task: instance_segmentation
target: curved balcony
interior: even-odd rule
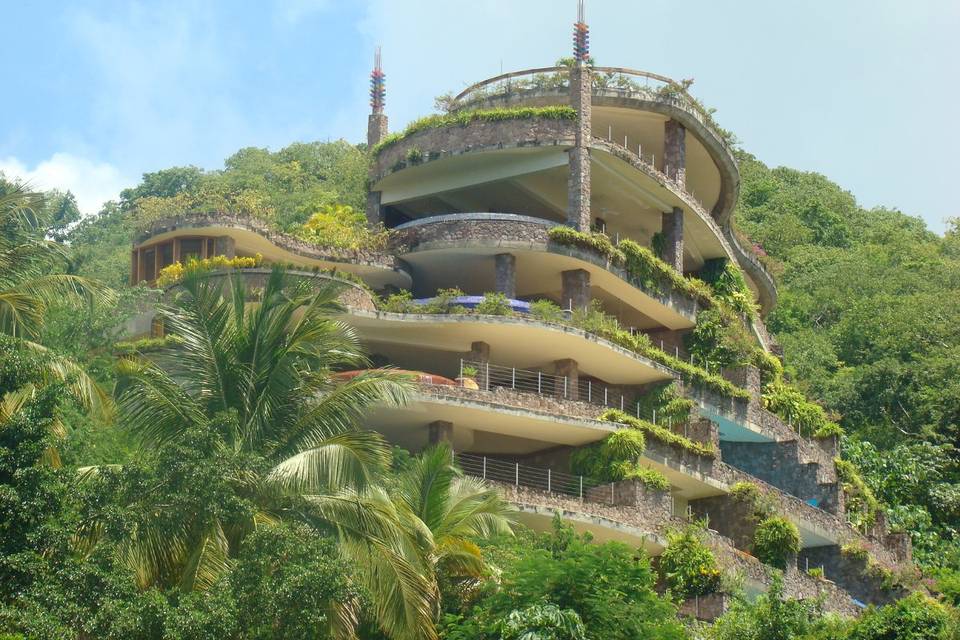
[[[319,246],[276,230],[257,218],[221,213],[195,213],[157,220],[136,235],[134,242],[134,267],[131,279],[153,281],[161,268],[173,262],[182,260],[181,254],[187,251],[181,246],[184,239],[199,241],[196,257],[204,258],[231,253],[250,256],[260,254],[266,264],[275,263],[289,264],[310,269],[339,270],[357,275],[373,287],[378,289],[389,285],[405,288],[410,286],[411,278],[394,256],[385,252],[369,249],[354,250]],[[142,269],[145,256],[151,256],[154,262],[146,269]]]
[[[633,313],[622,313],[627,325],[642,328],[666,327],[673,330],[693,327],[700,302],[672,289],[670,283],[662,282],[653,287],[638,280],[597,252],[559,244],[550,240],[548,232],[555,223],[535,217],[495,213],[470,213],[434,216],[413,221],[396,227],[392,233],[391,246],[411,268],[419,285],[430,291],[457,285],[475,292],[494,291],[493,255],[510,252],[516,258],[516,287],[518,296],[555,295],[559,292],[562,271],[582,269],[590,273],[592,295],[612,310],[628,305]]]
[[[712,160],[720,174],[719,194],[711,209],[712,214],[722,225],[727,223],[737,200],[739,189],[739,176],[735,156],[725,133],[717,126],[709,112],[678,83],[668,77],[644,71],[618,67],[593,67],[593,84],[592,99],[595,123],[600,109],[629,109],[660,114],[681,123],[698,141]],[[484,80],[468,87],[453,99],[450,109],[459,110],[514,106],[537,106],[569,103],[569,67],[545,67],[508,73]]]

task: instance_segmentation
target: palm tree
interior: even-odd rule
[[[411,540],[422,527],[389,501],[374,480],[391,459],[389,445],[378,434],[358,428],[366,409],[374,405],[406,401],[406,379],[388,371],[373,370],[344,381],[332,375],[337,369],[366,367],[368,361],[352,328],[333,317],[344,310],[337,302],[338,288],[322,280],[293,282],[280,267],[274,269],[256,305],[252,304],[238,273],[226,289],[195,271],[186,273],[174,305],[159,309],[168,331],[180,338],[177,343],[148,360],[127,359],[119,366],[118,403],[124,423],[142,439],[145,450],[163,453],[190,446],[197,432],[216,430],[220,439],[212,448],[210,462],[231,455],[248,463],[217,468],[237,497],[254,508],[227,513],[189,509],[177,514],[169,503],[141,504],[139,526],[121,545],[121,557],[133,568],[141,583],[205,589],[225,571],[244,536],[258,526],[282,519],[301,519],[338,536],[344,553],[367,570],[361,574],[372,597],[375,617],[386,633],[395,638],[434,638],[429,584]],[[92,542],[102,529],[101,523],[88,521],[82,535]],[[353,612],[346,605],[341,613],[343,632],[348,633]]]
[[[512,508],[502,500],[498,492],[484,481],[463,475],[453,462],[452,451],[448,445],[442,444],[425,451],[401,473],[394,499],[401,510],[412,512],[423,524],[431,535],[421,538],[421,552],[433,580],[435,606],[439,606],[439,583],[442,578],[457,580],[481,578],[486,568],[480,549],[474,540],[512,533]]]
[[[51,304],[83,301],[108,302],[113,294],[107,287],[83,277],[62,273],[69,263],[66,247],[44,238],[44,230],[48,228],[49,218],[44,208],[43,194],[28,191],[23,186],[0,182],[0,332],[20,339],[25,346],[44,355],[46,373],[51,379],[69,382],[69,389],[87,408],[103,415],[109,412],[109,399],[106,393],[73,362],[51,353],[36,341],[43,327],[45,315]]]

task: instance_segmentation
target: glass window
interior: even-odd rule
[[[155,262],[156,258],[156,249],[152,247],[142,252],[143,267],[142,280],[153,281],[156,277],[156,266]]]
[[[171,241],[158,246],[157,249],[159,252],[159,268],[163,268],[172,264],[173,262],[173,245]]]

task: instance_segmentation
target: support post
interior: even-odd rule
[[[590,210],[591,184],[590,144],[592,137],[591,125],[592,109],[592,73],[589,67],[580,62],[570,69],[570,103],[577,113],[577,129],[575,133],[575,144],[568,152],[569,173],[568,178],[568,225],[582,231],[590,230],[591,214]]]
[[[662,219],[663,252],[662,259],[679,273],[683,274],[683,256],[684,252],[683,241],[683,210],[678,207],[674,207],[671,212],[663,213]]]
[[[516,297],[516,257],[512,254],[504,253],[495,255],[495,291],[503,294],[508,298],[512,299]]]
[[[561,306],[570,310],[586,308],[590,303],[591,291],[590,286],[590,273],[582,269],[575,269],[561,272],[562,281]]]

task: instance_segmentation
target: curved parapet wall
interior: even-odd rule
[[[778,296],[775,282],[772,275],[751,250],[742,246],[733,231],[729,227],[723,232],[740,267],[745,271],[751,281],[755,284],[762,313],[764,317],[775,307]]]
[[[526,253],[552,254],[556,257],[549,263],[553,273],[573,269],[583,269],[591,272],[592,282],[616,295],[621,300],[671,329],[687,328],[693,326],[697,313],[701,306],[699,302],[673,289],[669,282],[661,282],[655,289],[631,276],[622,268],[611,263],[609,259],[595,251],[561,244],[550,240],[549,230],[555,223],[535,217],[498,213],[471,213],[435,216],[417,220],[395,227],[391,239],[391,247],[412,264],[417,258],[412,254],[432,252],[456,252],[461,255],[464,250],[490,254],[508,252],[521,256]]]
[[[573,144],[576,126],[573,120],[535,117],[489,121],[478,120],[462,124],[450,124],[420,131],[405,137],[379,150],[375,157],[374,180],[378,180],[396,171],[442,158],[493,149],[560,146],[565,148]]]
[[[662,114],[680,123],[705,147],[721,174],[721,193],[711,212],[715,219],[723,225],[728,223],[739,194],[739,174],[734,153],[724,134],[714,122],[709,112],[678,83],[667,77],[645,71],[616,67],[593,67],[592,103],[594,107],[618,107]],[[553,104],[566,104],[569,99],[569,67],[546,67],[503,74],[472,85],[453,99],[452,110],[458,110]]]
[[[335,284],[341,288],[336,299],[345,307],[371,312],[376,310],[376,305],[370,292],[356,283],[330,274],[296,270],[286,270],[287,281],[294,281],[319,285],[330,283]],[[255,293],[265,288],[272,272],[270,268],[257,267],[234,270],[214,270],[204,274],[208,279],[215,282],[229,283],[231,278],[237,275],[241,278],[248,292]],[[174,293],[179,289],[180,285],[176,283],[167,288],[165,293]],[[257,296],[252,296],[250,300],[256,300]]]
[[[225,235],[233,238],[239,246],[251,253],[261,253],[268,262],[283,263],[327,269],[338,269],[356,274],[375,287],[390,285],[406,288],[410,286],[411,278],[394,256],[386,252],[367,249],[348,249],[318,246],[272,228],[263,221],[252,217],[225,213],[193,213],[157,220],[138,233],[134,241],[134,248],[143,247],[179,236],[196,235],[216,236]]]

